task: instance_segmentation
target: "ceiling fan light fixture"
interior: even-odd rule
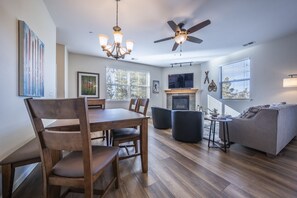
[[[175,42],[178,44],[182,44],[186,41],[187,37],[187,34],[185,33],[181,33],[177,35],[174,37]]]
[[[154,41],[154,43],[157,43],[169,40],[174,39],[175,42],[172,48],[172,51],[175,51],[179,45],[183,44],[186,41],[199,44],[203,42],[203,40],[193,36],[188,36],[191,34],[203,28],[211,23],[211,21],[210,20],[206,20],[202,22],[195,25],[188,29],[183,29],[184,23],[182,23],[176,24],[174,21],[170,20],[172,21],[167,21],[167,23],[173,31],[174,31],[175,35],[170,37],[165,38]],[[181,52],[180,55],[181,57]]]

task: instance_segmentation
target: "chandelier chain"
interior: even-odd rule
[[[118,26],[118,1],[120,0],[116,0],[116,26]]]

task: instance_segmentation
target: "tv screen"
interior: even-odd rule
[[[170,89],[175,88],[193,88],[193,73],[188,73],[184,74],[178,74],[168,75],[168,84]]]

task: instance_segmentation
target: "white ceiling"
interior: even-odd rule
[[[158,66],[168,67],[171,63],[184,62],[193,62],[198,63],[210,60],[215,57],[226,55],[230,53],[245,48],[241,45],[255,40],[255,45],[277,38],[297,32],[297,0],[121,0],[119,3],[119,25],[122,29],[124,36],[124,41],[129,39],[134,41],[134,49],[131,55],[126,56],[125,60],[128,61]],[[102,51],[98,41],[98,34],[106,34],[111,38],[109,42],[112,42],[112,28],[115,24],[115,18],[116,0],[44,0],[45,3],[57,27],[57,43],[63,44],[67,46],[70,52],[106,57]],[[174,53],[171,50],[175,40],[171,40],[159,43],[153,41],[174,35],[174,33],[167,24],[167,20],[173,20],[177,23],[181,22],[185,22],[186,29],[207,19],[211,20],[211,24],[191,35],[204,40],[201,44],[190,43],[186,41],[182,46],[182,54],[179,53],[179,47]]]

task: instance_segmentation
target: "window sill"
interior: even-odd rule
[[[130,100],[116,100],[106,99],[107,102],[130,102]]]

